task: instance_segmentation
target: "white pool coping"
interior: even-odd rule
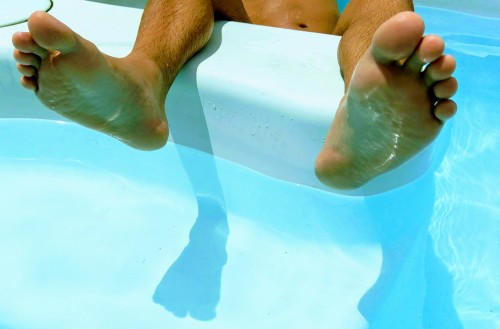
[[[27,19],[31,13],[37,10],[41,10],[46,11],[50,9],[53,3],[49,0],[39,0],[35,1],[31,0],[16,0],[16,1],[9,2],[14,5],[6,5],[2,2],[0,6],[1,10],[0,19],[0,28],[2,27],[20,23],[27,20]]]
[[[177,78],[168,95],[166,105],[172,141],[208,152],[243,165],[276,178],[348,195],[368,195],[392,189],[420,177],[429,167],[432,151],[430,147],[402,166],[374,180],[358,190],[346,192],[333,190],[320,183],[314,174],[314,163],[344,90],[337,59],[337,49],[340,38],[335,36],[273,28],[230,22],[218,22],[209,44],[186,65]],[[132,47],[143,10],[77,0],[56,0],[50,13],[93,42],[103,51],[114,56],[125,56]],[[53,112],[44,109],[33,94],[22,89],[18,82],[20,75],[15,68],[10,41],[13,32],[28,30],[24,23],[0,29],[0,118],[31,118],[55,120],[66,120]]]

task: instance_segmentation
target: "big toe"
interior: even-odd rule
[[[375,59],[383,63],[388,63],[405,59],[412,55],[419,44],[422,38],[424,31],[424,23],[420,16],[413,12],[401,12],[392,17],[382,24],[376,31],[373,37],[371,52]]]
[[[56,50],[63,53],[70,52],[77,46],[76,35],[70,28],[46,12],[38,11],[31,15],[28,20],[28,27],[31,35],[38,45],[49,50]]]

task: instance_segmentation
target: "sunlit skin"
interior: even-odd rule
[[[110,135],[135,148],[147,150],[163,147],[168,137],[168,126],[164,107],[166,94],[177,74],[187,60],[204,46],[210,38],[215,17],[244,22],[315,32],[342,35],[338,56],[345,84],[345,94],[340,104],[331,104],[338,109],[316,163],[315,171],[319,179],[327,185],[341,189],[350,189],[358,187],[407,161],[434,140],[444,124],[456,111],[456,104],[450,99],[457,90],[457,81],[452,76],[456,64],[453,57],[443,54],[444,42],[439,36],[423,36],[424,23],[418,15],[412,12],[412,1],[352,0],[340,16],[336,3],[329,0],[212,0],[150,0],[145,9],[134,48],[128,56],[121,58],[112,57],[100,52],[96,46],[47,13],[37,11],[28,19],[28,32],[17,32],[13,37],[14,53],[23,86],[34,92],[45,106],[83,125]]]

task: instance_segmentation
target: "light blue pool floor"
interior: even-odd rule
[[[462,85],[456,98],[461,110],[439,139],[432,169],[420,180],[392,192],[370,198],[355,198],[335,195],[271,179],[224,160],[172,144],[160,151],[147,153],[134,151],[107,137],[72,124],[30,120],[0,120],[0,199],[2,203],[0,241],[0,328],[367,328],[458,328],[487,329],[500,327],[499,287],[500,187],[499,111],[500,43],[498,21],[420,9],[428,21],[427,30],[443,35],[450,51],[459,61],[457,76]],[[437,26],[437,17],[451,17]]]
[[[160,152],[144,153],[132,150],[108,138],[74,125],[40,121],[8,121],[1,124],[1,134],[19,141],[9,150],[10,156],[0,162],[2,187],[0,197],[4,203],[0,249],[3,255],[0,287],[2,295],[0,318],[7,324],[12,323],[28,328],[103,328],[108,327],[139,328],[139,322],[149,328],[159,328],[174,324],[176,328],[228,328],[238,324],[239,328],[253,327],[262,321],[261,328],[272,328],[277,322],[291,328],[303,327],[304,321],[322,323],[337,321],[354,324],[361,319],[357,313],[356,303],[376,279],[381,260],[380,249],[369,232],[355,221],[343,223],[341,231],[331,232],[332,223],[326,220],[329,209],[339,206],[339,200],[329,201],[330,195],[321,192],[318,200],[313,190],[302,191],[289,184],[280,183],[218,159],[216,169],[213,157],[171,144]],[[338,221],[346,221],[353,209],[340,213]],[[334,309],[319,307],[318,302],[325,306],[333,302],[339,306]],[[213,320],[202,325],[192,320]],[[342,296],[341,302],[335,302],[331,296]],[[183,166],[181,159],[197,165]],[[224,196],[220,188],[221,182],[228,195]],[[188,178],[184,168],[193,169]],[[187,311],[191,316],[180,321]],[[269,193],[278,194],[276,198],[270,198]],[[25,137],[36,136],[37,142]]]

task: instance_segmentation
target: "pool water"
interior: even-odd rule
[[[421,7],[417,10],[425,17],[428,32],[441,34],[447,43],[447,52],[457,57],[460,89],[455,99],[461,109],[438,139],[431,169],[421,178],[396,190],[371,197],[348,197],[274,179],[232,162],[172,143],[156,152],[135,151],[112,139],[70,123],[24,119],[0,119],[0,197],[2,201],[0,241],[0,328],[13,328],[272,328],[357,328],[458,328],[483,329],[500,328],[500,174],[500,122],[498,86],[500,82],[500,20]]]
[[[235,326],[252,328],[261,321],[264,329],[280,323],[291,329],[313,321],[319,324],[333,321],[353,325],[362,320],[357,313],[356,302],[375,281],[381,260],[379,247],[365,218],[368,211],[361,198],[334,198],[327,193],[274,180],[229,162],[183,147],[170,144],[161,151],[148,153],[133,150],[109,138],[72,124],[33,120],[4,120],[0,128],[2,141],[7,137],[17,141],[9,150],[3,149],[0,176],[3,185],[0,196],[4,203],[2,241],[2,268],[3,320],[21,324],[27,328],[76,327],[104,328],[110,324],[117,327],[138,328],[133,323],[144,323],[149,328],[159,328],[174,324],[176,328],[191,328],[202,325],[195,321],[210,321],[202,326],[217,328]],[[338,211],[346,201],[352,206],[348,210]],[[337,307],[318,307],[317,303],[327,306],[333,302]],[[332,300],[332,296],[344,296],[340,301]],[[25,137],[36,136],[36,142]],[[334,221],[329,214],[336,211]],[[59,311],[63,309],[65,314],[62,319]],[[83,317],[86,321],[73,322]]]
[[[427,31],[441,34],[447,44],[447,51],[457,58],[458,65],[456,76],[460,83],[459,91],[455,98],[461,110],[441,139],[447,148],[434,172],[436,200],[429,228],[429,233],[435,253],[449,272],[453,279],[454,304],[464,328],[500,328],[500,254],[500,177],[498,170],[500,163],[500,114],[498,110],[500,96],[497,91],[500,84],[500,19],[466,15],[458,15],[445,11],[440,11],[421,8],[420,11],[427,20]]]

